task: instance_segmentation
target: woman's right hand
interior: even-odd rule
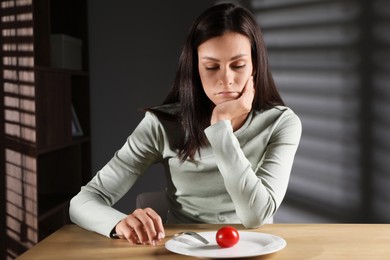
[[[252,108],[252,103],[254,98],[255,92],[254,84],[253,80],[253,76],[250,76],[247,81],[244,87],[240,96],[236,99],[230,100],[219,104],[215,106],[212,113],[211,120],[211,125],[221,120],[227,119],[231,121],[234,130],[236,130],[242,122],[243,121],[242,116],[244,120]]]
[[[161,218],[153,209],[149,208],[143,209],[137,209],[132,213],[118,223],[115,228],[115,231],[118,237],[126,239],[132,244],[147,244],[156,245],[158,241],[162,240],[165,236],[164,228],[162,222]]]

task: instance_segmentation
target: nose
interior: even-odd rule
[[[233,83],[233,75],[232,71],[228,68],[224,68],[226,69],[221,70],[220,83],[220,85],[229,86],[231,86]]]

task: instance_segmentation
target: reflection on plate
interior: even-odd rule
[[[220,248],[215,239],[216,231],[210,232],[199,232],[199,234],[206,238],[210,243],[206,245],[190,236],[175,237],[166,242],[165,245],[166,249],[172,252],[184,255],[199,257],[214,258],[226,258],[249,257],[263,255],[273,253],[283,249],[286,245],[286,241],[278,236],[264,233],[239,231],[240,239],[236,245],[230,248]]]

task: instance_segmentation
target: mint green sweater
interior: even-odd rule
[[[70,217],[73,222],[86,229],[108,236],[113,227],[127,215],[111,207],[128,191],[149,166],[156,163],[162,163],[166,171],[167,181],[167,196],[170,207],[167,223],[241,223],[248,228],[258,227],[271,218],[279,207],[285,195],[294,158],[301,135],[301,121],[288,107],[279,106],[265,111],[252,111],[242,127],[233,133],[230,121],[224,120],[210,126],[204,130],[210,145],[202,149],[195,157],[196,163],[188,160],[183,163],[178,159],[175,147],[179,137],[178,123],[160,118],[150,112],[146,112],[145,116],[123,146],[115,155],[71,201],[70,208]],[[174,113],[178,106],[164,107]]]

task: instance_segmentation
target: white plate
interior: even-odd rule
[[[199,234],[206,238],[210,243],[206,245],[192,237],[187,235],[173,238],[166,242],[165,245],[166,249],[172,252],[184,255],[199,257],[214,258],[226,258],[249,257],[268,254],[276,252],[284,248],[287,244],[285,240],[277,236],[264,233],[239,231],[240,238],[238,243],[232,247],[228,248],[222,248],[218,246],[215,239],[216,231],[210,232],[199,232]]]

